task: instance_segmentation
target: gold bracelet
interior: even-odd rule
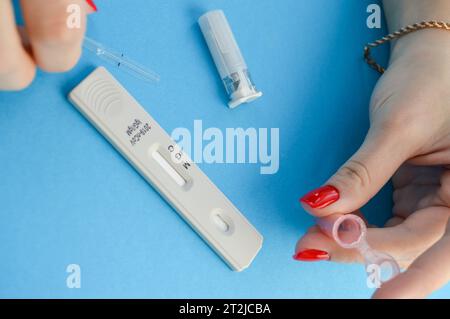
[[[387,42],[403,36],[410,33],[419,30],[432,28],[430,29],[439,29],[450,30],[450,24],[440,21],[423,21],[421,22],[406,26],[395,32],[389,34],[380,39],[376,40],[375,42],[369,43],[364,47],[364,59],[368,65],[377,71],[382,74],[385,72],[385,68],[378,64],[371,56],[371,49],[381,45]]]

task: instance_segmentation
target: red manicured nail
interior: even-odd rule
[[[97,7],[94,2],[93,0],[86,0],[86,1],[91,8],[95,11],[98,11]]]
[[[339,191],[335,187],[330,185],[326,185],[310,192],[303,196],[300,200],[301,202],[306,204],[313,208],[323,208],[335,202],[339,199]]]
[[[314,249],[309,249],[301,251],[300,251],[296,253],[293,257],[295,260],[302,261],[316,261],[329,260],[329,256],[328,252],[320,250]]]

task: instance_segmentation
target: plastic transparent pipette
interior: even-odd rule
[[[125,57],[123,53],[120,53],[108,48],[102,44],[90,38],[84,37],[83,47],[92,52],[104,60],[117,66],[118,68],[123,70],[137,78],[149,82],[159,82],[160,78],[159,75],[136,62]]]

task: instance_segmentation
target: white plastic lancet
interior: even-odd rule
[[[317,222],[322,231],[334,240],[340,246],[347,249],[357,249],[364,258],[366,267],[366,271],[370,276],[373,271],[377,276],[375,280],[382,284],[392,279],[400,273],[400,267],[394,258],[386,253],[381,252],[371,248],[367,240],[367,228],[364,221],[359,217],[353,214],[334,214],[327,217],[321,218]]]

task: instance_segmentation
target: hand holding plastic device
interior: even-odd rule
[[[400,273],[400,267],[392,256],[374,249],[370,247],[367,238],[367,228],[364,221],[359,217],[353,214],[334,214],[317,220],[317,222],[322,231],[335,241],[340,247],[348,249],[357,249],[364,258],[367,272],[369,273],[375,271],[381,284],[388,281],[396,276]]]

